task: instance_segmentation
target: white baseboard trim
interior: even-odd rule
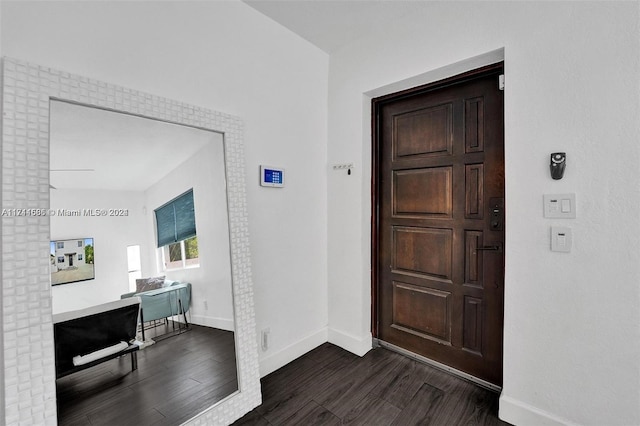
[[[315,348],[324,343],[327,342],[327,328],[322,328],[322,329],[290,345],[279,351],[269,355],[267,355],[259,360],[260,377],[263,377],[287,364]]]
[[[198,315],[192,315],[191,317],[187,316],[187,320],[194,324],[209,327],[220,329],[228,331],[234,331],[234,323],[233,319],[229,319],[213,317]]]
[[[330,328],[328,331],[328,341],[342,348],[359,356],[364,356],[373,346],[371,333],[367,333],[365,337],[361,338]]]
[[[523,402],[502,394],[499,400],[499,418],[502,420],[512,424],[525,426],[529,425],[536,426],[548,426],[575,425],[575,424],[550,413],[544,411]]]

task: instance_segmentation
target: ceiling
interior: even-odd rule
[[[144,191],[213,141],[222,142],[222,135],[213,132],[105,110],[52,100],[50,127],[50,184],[56,189],[90,189]]]
[[[409,14],[421,13],[429,8],[434,2],[425,0],[267,0],[243,0],[243,2],[287,28],[326,52],[330,54],[344,46],[369,35],[379,33],[386,23]]]
[[[55,188],[124,190],[143,191],[169,173],[172,169],[192,156],[212,139],[221,140],[221,135],[197,129],[61,102],[53,101],[51,112],[50,182]],[[429,0],[241,0],[248,5],[292,31],[329,54],[361,38],[378,33],[385,24],[406,15],[420,13],[431,5]],[[184,144],[185,139],[193,142]]]

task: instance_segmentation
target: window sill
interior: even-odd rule
[[[200,267],[200,264],[196,264],[198,265],[191,265],[183,267],[177,268],[166,268],[162,271],[160,272],[170,272],[179,271],[183,270],[196,269]]]

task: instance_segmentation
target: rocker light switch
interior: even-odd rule
[[[544,217],[547,218],[572,219],[576,218],[576,198],[575,194],[546,194],[543,196],[544,212]]]

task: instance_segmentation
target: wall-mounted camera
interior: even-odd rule
[[[551,177],[555,180],[563,179],[562,178],[564,174],[566,166],[566,153],[562,152],[558,152],[556,153],[552,153],[550,157],[550,167]]]

